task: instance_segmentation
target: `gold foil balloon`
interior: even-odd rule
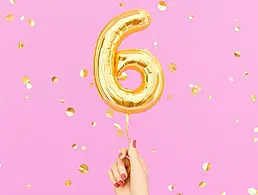
[[[139,10],[132,10],[121,14],[110,21],[103,30],[100,35],[96,45],[94,59],[94,74],[96,86],[99,92],[99,94],[110,107],[116,111],[128,114],[138,113],[146,111],[156,104],[161,97],[164,87],[164,74],[161,66],[157,58],[150,53],[149,52],[137,49],[133,49],[123,50],[118,52],[117,50],[123,39],[124,39],[131,34],[145,29],[151,24],[151,17],[147,11],[141,9]],[[142,83],[137,89],[131,90],[122,87],[119,83],[118,77],[125,71],[129,69],[132,69],[139,72],[142,78]]]

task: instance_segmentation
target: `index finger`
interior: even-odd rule
[[[121,148],[120,151],[118,158],[120,159],[124,159],[128,154],[128,149],[124,148]]]

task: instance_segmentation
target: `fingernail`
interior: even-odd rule
[[[124,185],[124,183],[121,179],[121,181],[119,181],[119,185],[122,186]]]
[[[119,153],[118,157],[119,159],[122,155],[122,153]]]
[[[134,140],[132,144],[135,149],[136,147],[136,140]]]
[[[113,185],[117,188],[120,186],[118,185],[120,184],[116,183]]]
[[[126,174],[124,172],[121,176],[122,179],[125,180],[126,180]]]

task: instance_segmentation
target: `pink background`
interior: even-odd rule
[[[142,0],[124,0],[124,7],[119,7],[120,0],[89,1],[81,0],[74,1],[62,0],[18,0],[14,6],[7,0],[0,0],[0,27],[1,31],[0,42],[0,102],[0,195],[40,195],[51,194],[74,195],[110,195],[114,193],[107,176],[107,171],[118,155],[118,149],[127,145],[126,137],[118,137],[113,123],[118,123],[125,129],[125,115],[117,113],[111,119],[106,117],[105,112],[108,108],[97,94],[96,88],[91,88],[89,83],[93,81],[93,55],[95,43],[102,28],[116,15],[133,8],[143,8],[149,11],[153,20],[150,28],[129,37],[122,44],[121,49],[132,48],[149,49],[160,61],[163,66],[166,78],[166,86],[163,96],[158,105],[148,112],[131,116],[130,121],[130,137],[137,140],[139,150],[149,166],[150,190],[152,195],[182,194],[215,195],[225,191],[230,195],[245,195],[249,187],[258,187],[258,143],[253,143],[252,138],[258,135],[252,130],[258,126],[258,105],[250,100],[251,94],[258,93],[258,70],[257,66],[258,38],[258,5],[256,0],[243,1],[223,0],[214,1],[200,0],[167,0],[168,8],[162,12],[157,8],[158,1]],[[193,96],[188,84],[201,84],[204,90],[197,95]],[[22,76],[29,76],[33,87],[30,91],[21,81]],[[82,163],[89,165],[89,172],[83,175],[77,170]],[[177,63],[178,70],[172,73],[167,69],[170,62]],[[89,76],[83,79],[78,75],[83,67],[89,71]],[[211,163],[212,169],[205,173],[201,166],[207,161]],[[65,112],[70,105],[76,112],[74,116],[68,117]],[[4,16],[11,13],[17,18],[12,22],[5,21]],[[27,21],[28,17],[36,21],[36,28],[29,28]],[[72,180],[72,186],[68,189],[63,183],[68,179]],[[207,186],[203,188],[197,187],[200,181],[207,181]],[[236,58],[233,54],[235,50],[241,51],[241,58]],[[18,41],[24,41],[25,48],[18,49]],[[171,192],[166,187],[172,183],[176,188]],[[57,83],[50,82],[53,75],[59,78]],[[171,101],[165,100],[170,92],[173,96]],[[87,147],[86,152],[79,149],[83,144]],[[240,31],[235,33],[234,26],[240,26]],[[78,150],[71,149],[74,143],[78,145]],[[230,82],[228,77],[233,77],[235,82]],[[90,126],[93,121],[98,124],[94,127]],[[194,20],[189,19],[190,14],[194,15]],[[61,98],[65,99],[66,103],[60,103]],[[25,20],[21,21],[20,16],[25,16]],[[235,118],[239,118],[239,123],[235,123]],[[31,184],[31,188],[27,188],[26,184]],[[152,45],[157,40],[158,46]],[[158,152],[152,153],[154,147]],[[243,75],[247,71],[249,76]],[[212,99],[208,100],[210,94]],[[28,95],[28,99],[23,98]]]

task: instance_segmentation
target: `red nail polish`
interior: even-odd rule
[[[121,181],[119,181],[119,185],[122,186],[124,185],[124,183],[121,179]]]
[[[132,144],[135,149],[136,147],[136,140],[134,140]]]
[[[126,174],[124,172],[121,176],[122,179],[125,180],[126,180]]]
[[[122,155],[122,153],[119,153],[118,157],[119,159]]]
[[[113,185],[117,188],[120,186],[118,185],[120,184],[116,183]]]

